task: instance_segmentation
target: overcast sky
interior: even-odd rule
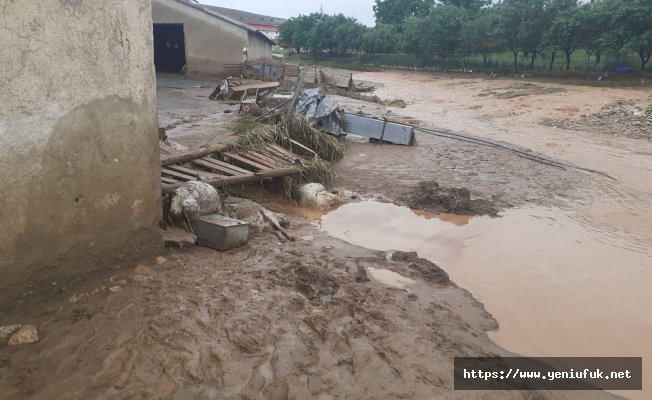
[[[323,11],[328,14],[341,13],[347,16],[352,16],[358,19],[362,23],[368,26],[373,26],[375,22],[373,16],[372,6],[375,4],[374,0],[285,0],[278,1],[262,0],[200,0],[201,4],[213,5],[282,18],[288,18],[319,11],[323,3]]]

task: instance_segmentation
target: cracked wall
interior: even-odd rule
[[[270,43],[265,40],[250,33],[247,29],[215,17],[206,12],[187,5],[175,0],[152,0],[152,14],[154,23],[183,23],[184,29],[187,67],[189,72],[212,74],[217,74],[223,72],[223,64],[236,64],[246,61],[242,51],[245,46],[249,48],[248,59],[259,61],[270,61],[272,57],[272,48]]]
[[[157,226],[160,215],[160,180],[155,83],[152,48],[151,0],[43,0],[36,2],[17,0],[2,0],[0,7],[0,40],[4,45],[0,58],[0,160],[0,277],[0,299],[23,292],[27,283],[72,279],[115,264],[126,257],[150,255],[159,245]]]

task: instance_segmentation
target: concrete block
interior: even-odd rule
[[[249,239],[250,224],[246,222],[219,215],[202,216],[198,219],[190,222],[191,226],[201,245],[222,251],[228,250],[246,245]]]

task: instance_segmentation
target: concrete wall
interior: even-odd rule
[[[262,38],[260,34],[256,34],[253,32],[249,32],[248,36],[249,40],[249,50],[248,59],[254,61],[272,61],[272,44],[268,41]]]
[[[0,84],[0,291],[0,303],[18,293],[31,292],[42,284],[61,291],[67,280],[74,280],[98,270],[149,255],[160,249],[157,224],[160,217],[160,169],[158,145],[155,78],[152,59],[152,30],[150,0],[47,0],[31,1],[3,0],[0,10]],[[31,282],[30,289],[26,289],[25,282]]]
[[[257,37],[250,31],[242,27],[214,16],[204,11],[175,0],[152,0],[152,18],[154,23],[183,23],[184,27],[187,67],[189,72],[196,73],[217,74],[223,72],[223,64],[235,64],[243,62],[245,58],[242,51],[245,46],[250,48],[249,60],[271,60],[271,44],[266,43],[261,37]]]

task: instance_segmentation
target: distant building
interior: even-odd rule
[[[267,61],[272,59],[272,46],[274,42],[263,33],[243,23],[223,15],[202,5],[184,0],[152,0],[152,11],[154,46],[154,63],[157,71],[181,72],[184,65],[189,73],[217,74],[224,71],[224,64],[237,64],[246,60]],[[242,52],[245,47],[249,50],[247,56]]]
[[[278,28],[281,24],[287,21],[286,19],[263,15],[237,10],[217,6],[203,5],[207,8],[220,14],[249,26],[265,34],[269,38],[276,41],[279,35]]]

